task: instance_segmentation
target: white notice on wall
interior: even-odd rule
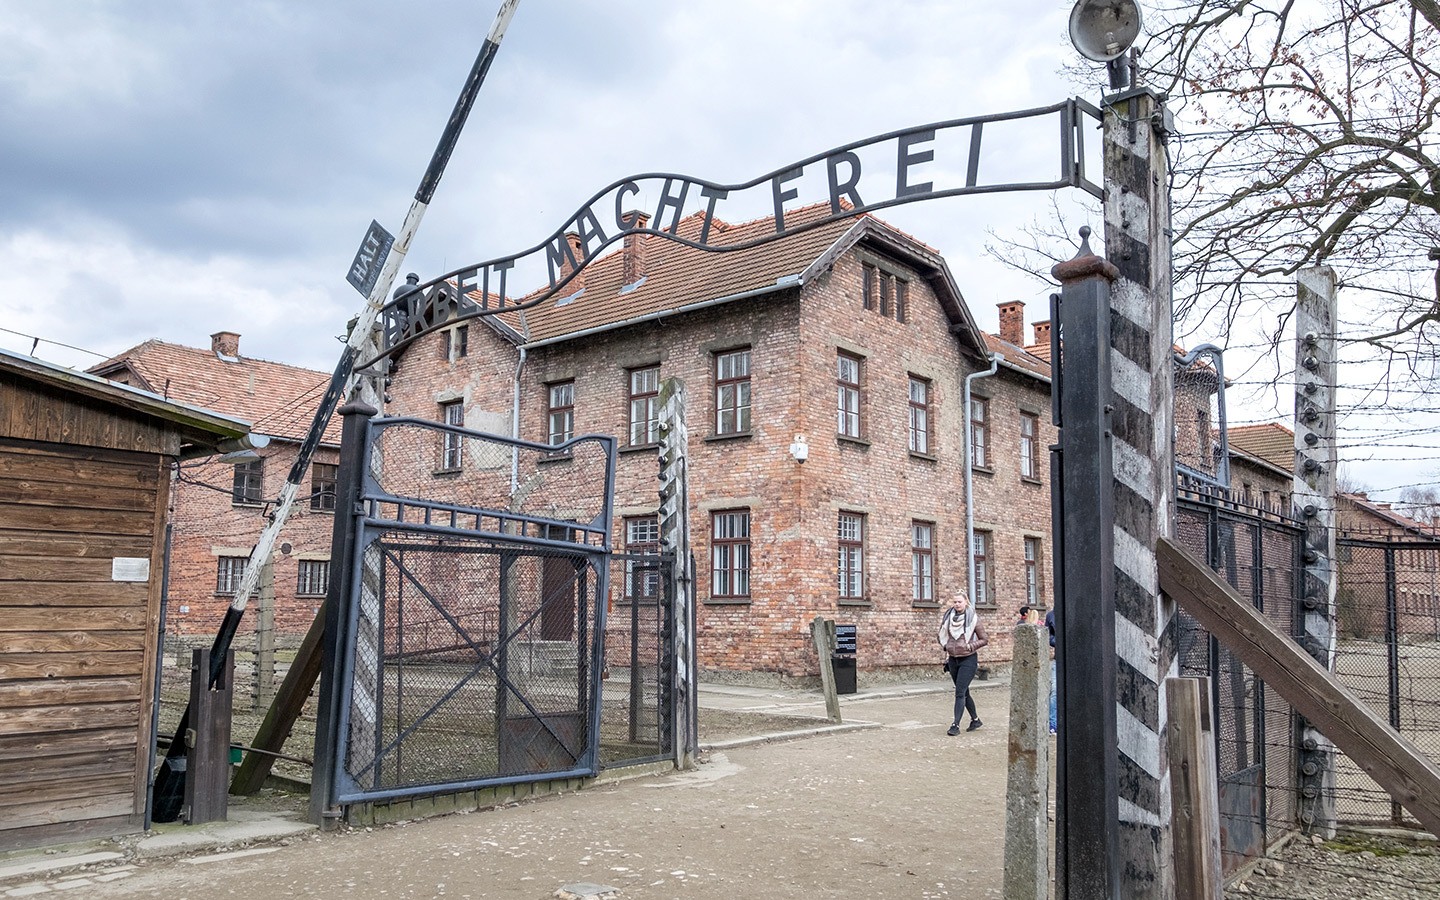
[[[121,582],[148,582],[150,578],[150,558],[137,558],[117,557],[112,559],[112,581]]]

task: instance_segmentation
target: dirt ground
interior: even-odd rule
[[[231,897],[502,898],[547,899],[565,885],[588,883],[618,888],[624,900],[822,897],[999,897],[1003,842],[1007,691],[979,691],[986,728],[956,737],[945,736],[951,698],[944,692],[845,704],[846,721],[873,721],[877,728],[709,752],[703,765],[689,772],[634,779],[492,810],[300,838],[269,851],[214,860],[174,859],[143,862],[131,877],[86,887],[86,897]]]

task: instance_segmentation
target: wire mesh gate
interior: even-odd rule
[[[672,758],[674,750],[674,581],[668,574],[676,555],[671,551],[648,553],[612,553],[611,584],[622,586],[608,615],[605,639],[605,676],[601,717],[600,750],[602,767],[611,768]]]
[[[615,450],[614,438],[588,435],[557,446],[538,445],[417,419],[377,419],[367,422],[351,491],[348,584],[340,627],[332,803],[345,804],[535,780],[592,775],[598,770],[603,646],[610,567],[610,536]]]
[[[1337,677],[1422,752],[1440,762],[1440,540],[1413,535],[1342,533],[1337,540],[1338,572],[1335,663]],[[1336,776],[1336,817],[1342,823],[1420,827],[1418,823],[1350,758],[1337,751]]]
[[[1297,827],[1297,718],[1292,708],[1183,610],[1177,614],[1180,675],[1210,677],[1217,749],[1221,827],[1222,869],[1228,876]],[[1298,615],[1303,531],[1297,522],[1243,503],[1223,489],[1188,478],[1182,480],[1177,508],[1176,539],[1206,562],[1286,633],[1298,636],[1301,623]]]

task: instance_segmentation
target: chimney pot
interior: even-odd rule
[[[235,358],[239,358],[239,344],[240,334],[222,330],[211,335],[212,343],[212,352],[218,355]]]
[[[622,251],[623,261],[622,285],[633,285],[646,275],[647,235],[635,231],[647,226],[649,217],[646,213],[633,210],[626,213],[624,219],[632,223],[624,238]]]
[[[1005,303],[997,304],[999,311],[999,335],[1001,339],[1016,346],[1023,346],[1024,303],[1020,301],[1012,301]]]

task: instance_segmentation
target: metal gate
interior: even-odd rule
[[[1222,869],[1228,876],[1295,828],[1298,784],[1297,719],[1291,707],[1183,610],[1177,615],[1180,675],[1210,677],[1216,742],[1221,822]],[[1238,501],[1228,490],[1182,478],[1177,508],[1176,539],[1209,564],[1283,631],[1297,637],[1302,623],[1298,617],[1303,530],[1299,523]]]
[[[600,740],[601,766],[606,769],[673,758],[675,730],[674,715],[674,582],[669,570],[675,563],[675,552],[667,551],[614,553],[611,558],[612,606],[608,615],[605,642],[605,671]]]
[[[1424,754],[1440,763],[1440,540],[1415,534],[1343,533],[1337,537],[1337,576],[1335,670],[1338,678]],[[1419,828],[1419,824],[1353,761],[1337,750],[1335,784],[1337,822],[1396,825]]]
[[[337,515],[345,514],[349,535],[337,535],[337,566],[342,565],[333,710],[321,712],[334,728],[330,802],[335,805],[546,779],[593,775],[598,771],[604,629],[610,566],[615,440],[607,436],[584,436],[557,446],[538,445],[417,419],[365,419],[347,415]]]

